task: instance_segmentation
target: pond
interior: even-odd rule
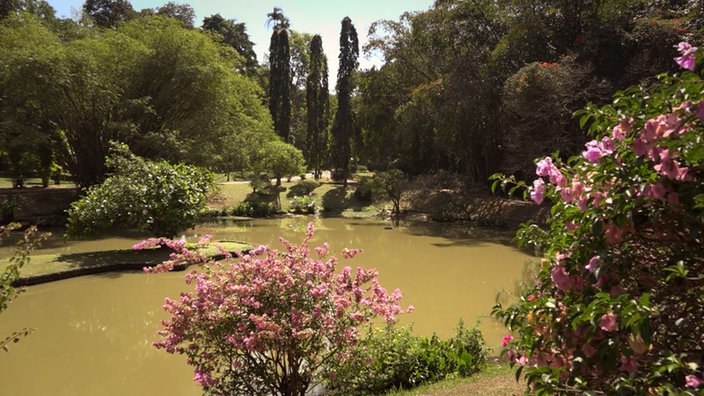
[[[82,277],[29,287],[0,317],[0,335],[4,336],[23,327],[36,329],[33,334],[10,346],[10,351],[0,353],[0,379],[4,394],[43,395],[200,395],[200,388],[191,381],[192,373],[182,357],[170,355],[151,346],[164,315],[161,307],[166,296],[175,297],[188,287],[183,283],[184,271],[164,274],[116,273]],[[478,320],[488,344],[497,354],[505,329],[488,315],[500,291],[513,292],[530,256],[496,240],[506,240],[506,236],[489,231],[436,223],[406,223],[389,229],[387,222],[334,218],[316,219],[301,217],[269,220],[253,220],[201,225],[186,236],[195,239],[197,235],[210,234],[216,239],[250,241],[280,247],[278,235],[297,243],[302,239],[307,223],[313,219],[317,230],[314,246],[328,240],[334,253],[346,247],[364,249],[363,253],[350,260],[343,260],[341,264],[378,269],[381,284],[388,289],[400,288],[404,295],[401,305],[413,304],[417,310],[401,318],[402,323],[413,323],[414,333],[430,336],[434,332],[443,337],[451,336],[460,317],[470,326]],[[48,242],[46,252],[100,250],[130,247],[136,240],[128,238],[106,238],[65,244],[57,242]]]

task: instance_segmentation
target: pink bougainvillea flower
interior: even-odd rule
[[[599,328],[607,332],[612,332],[616,330],[617,330],[617,324],[615,315],[612,313],[603,314],[599,321]]]
[[[619,242],[623,237],[625,233],[623,229],[615,224],[609,224],[604,233],[605,239],[608,245],[613,245]]]
[[[514,336],[510,334],[508,334],[504,336],[502,340],[502,344],[503,348],[506,348],[510,342],[514,339]]]
[[[537,178],[533,183],[533,188],[530,194],[531,199],[539,205],[543,202],[544,196],[545,187],[544,182],[541,178]]]
[[[623,356],[621,359],[621,365],[619,366],[619,370],[628,373],[632,373],[636,371],[637,371],[638,367],[639,366],[637,361],[634,356],[631,356],[627,357]]]
[[[610,137],[606,136],[599,141],[593,140],[585,144],[587,150],[582,153],[583,157],[589,161],[593,163],[597,163],[599,159],[604,156],[611,155],[616,148],[614,141]]]
[[[704,99],[697,104],[697,105],[694,110],[695,113],[700,120],[704,121]]]
[[[681,56],[674,59],[681,68],[691,71],[694,70],[695,64],[695,58],[694,54],[698,48],[693,46],[689,43],[685,42],[680,42],[678,45],[678,50],[681,54]]]
[[[685,376],[685,386],[695,388],[704,385],[704,380],[699,378],[694,375],[689,375]]]
[[[555,265],[551,271],[551,278],[555,286],[559,289],[565,291],[569,290],[571,287],[571,280],[566,271],[563,265]]]
[[[634,121],[632,117],[628,118],[625,118],[621,120],[619,124],[614,127],[612,131],[612,138],[617,141],[621,141],[625,140],[626,135],[630,132]]]
[[[582,153],[582,156],[586,159],[591,162],[596,163],[602,155],[601,150],[597,147],[597,143],[594,139],[586,144],[587,150]]]
[[[600,256],[596,255],[598,256],[593,256],[589,261],[589,262],[585,267],[590,273],[594,273],[597,267],[599,266],[600,262]]]
[[[641,196],[650,197],[657,199],[661,201],[666,201],[667,190],[662,183],[654,183],[648,185],[644,188],[642,193],[640,194]]]
[[[636,156],[640,157],[648,153],[648,152],[651,148],[651,147],[645,140],[640,137],[633,141],[633,151],[636,155]]]
[[[545,157],[544,159],[537,162],[536,167],[536,174],[539,176],[549,176],[554,169],[556,168],[552,161],[552,157]]]

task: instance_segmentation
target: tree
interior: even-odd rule
[[[186,29],[176,20],[157,16],[138,18],[108,30],[89,30],[81,37],[65,42],[48,30],[46,26],[33,17],[12,15],[0,22],[0,111],[2,118],[0,133],[11,138],[21,132],[20,143],[33,145],[32,153],[44,142],[52,148],[54,161],[75,176],[78,186],[85,187],[99,183],[104,179],[108,142],[112,140],[128,144],[137,155],[152,159],[191,163],[214,168],[229,160],[232,145],[222,145],[224,141],[258,142],[275,137],[268,112],[261,99],[263,94],[255,82],[237,72],[237,67],[244,67],[242,60],[232,49],[216,44],[210,37],[192,29]],[[235,147],[245,159],[253,149],[248,143]]]
[[[500,169],[506,173],[516,175],[519,179],[528,180],[534,171],[534,158],[559,150],[565,158],[579,153],[587,140],[573,116],[574,112],[582,108],[590,101],[601,102],[611,88],[593,80],[593,70],[579,64],[574,57],[563,57],[557,62],[534,62],[525,66],[505,81],[502,96],[501,118],[503,122],[502,151],[503,157]]]
[[[274,27],[270,42],[269,55],[270,76],[269,83],[269,107],[272,119],[274,123],[274,128],[282,139],[289,141],[291,113],[291,99],[290,95],[291,83],[289,34],[288,30],[289,24],[288,19],[284,16],[280,8],[274,8],[273,12],[268,14],[268,23],[274,22]]]
[[[171,315],[160,332],[162,338],[154,344],[157,348],[186,356],[189,365],[194,366],[195,378],[208,394],[266,394],[288,396],[303,396],[322,380],[322,372],[333,373],[338,363],[350,356],[351,348],[376,317],[391,322],[403,311],[398,305],[401,295],[399,290],[389,293],[379,285],[376,271],[358,267],[354,275],[349,266],[338,272],[336,258],[328,253],[328,244],[311,249],[314,227],[310,223],[303,243],[298,245],[282,240],[285,249],[281,252],[264,245],[236,260],[228,254],[223,262],[208,260],[173,243],[178,250],[172,261],[204,262],[205,270],[187,275],[187,283],[195,285],[195,291],[182,294],[179,300],[167,300],[164,308]],[[359,250],[343,249],[343,258],[352,258]],[[162,241],[153,239],[142,244],[147,247]],[[171,263],[165,263],[164,269],[168,269]]]
[[[300,33],[294,30],[289,30],[291,85],[290,95],[291,99],[291,114],[289,142],[299,148],[305,150],[307,131],[307,104],[306,91],[307,79],[310,67],[310,46],[313,36],[307,33]]]
[[[184,27],[190,28],[194,28],[194,21],[196,16],[195,11],[191,5],[187,4],[180,4],[173,2],[169,2],[155,9],[156,14],[175,19],[181,22]]]
[[[330,114],[330,109],[328,87],[328,71],[327,60],[322,48],[322,40],[320,35],[314,35],[310,45],[310,67],[306,82],[307,127],[305,151],[307,164],[312,169],[316,180],[320,177],[328,152],[328,125]]]
[[[212,184],[212,175],[197,168],[181,164],[171,165],[165,162],[150,162],[132,154],[125,145],[113,144],[107,165],[113,173],[100,185],[91,187],[84,197],[73,203],[68,211],[68,236],[76,236],[90,234],[99,229],[118,227],[133,228],[151,233],[156,236],[171,238],[185,229],[194,227],[200,214],[205,207],[205,197]]]
[[[398,169],[392,169],[385,172],[376,172],[371,182],[375,200],[390,199],[393,205],[393,213],[397,216],[401,214],[400,206],[400,202],[404,193],[409,187],[409,183],[408,176]]]
[[[120,23],[133,18],[137,14],[128,0],[86,0],[83,6],[83,11],[93,22],[97,26],[108,28],[114,28]]]
[[[255,74],[258,67],[256,54],[253,49],[254,43],[250,40],[249,36],[246,32],[246,27],[245,23],[237,23],[235,19],[225,19],[219,14],[215,14],[208,17],[204,18],[202,26],[203,29],[219,34],[221,37],[222,43],[231,46],[240,55],[245,59],[245,68],[244,73],[251,76]]]
[[[44,0],[2,0],[0,3],[0,20],[6,16],[11,12],[18,12],[23,11],[32,14],[45,21],[52,22],[56,21],[55,9],[48,3]]]
[[[552,206],[546,229],[542,230],[535,225],[524,225],[516,235],[522,246],[540,249],[543,257],[533,279],[516,302],[507,308],[497,305],[494,312],[515,333],[504,338],[505,353],[526,379],[529,389],[538,394],[663,394],[700,395],[704,380],[704,368],[700,351],[704,350],[704,325],[700,319],[704,314],[704,247],[701,239],[704,228],[704,146],[702,142],[704,105],[701,51],[682,41],[677,61],[686,71],[672,76],[661,76],[657,83],[649,87],[636,86],[616,94],[612,103],[601,107],[591,105],[579,114],[581,124],[586,125],[593,140],[587,143],[581,155],[563,162],[557,156],[541,158],[536,167],[537,179],[524,191],[538,204],[549,201]],[[496,182],[523,189],[524,183],[498,177]]]
[[[333,178],[342,181],[346,187],[347,179],[350,175],[351,141],[355,134],[356,129],[355,118],[351,104],[351,98],[354,87],[353,74],[358,67],[359,45],[356,30],[349,17],[345,17],[341,23],[339,65],[336,88],[338,106],[332,126],[331,159],[333,170]]]
[[[271,176],[276,179],[276,186],[281,186],[281,177],[300,174],[303,169],[304,161],[301,151],[290,144],[275,139],[266,143],[258,152],[259,164],[257,168],[267,173]]]

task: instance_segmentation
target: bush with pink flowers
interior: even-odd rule
[[[682,56],[675,60],[686,70],[673,76],[661,75],[653,86],[631,88],[617,94],[612,104],[599,108],[590,106],[580,113],[581,123],[593,137],[582,154],[565,160],[556,155],[537,161],[537,178],[531,186],[512,178],[495,175],[495,184],[522,190],[537,203],[551,203],[551,215],[544,230],[533,224],[525,224],[516,236],[521,245],[541,248],[543,255],[534,280],[517,302],[507,307],[497,305],[493,314],[508,326],[513,334],[504,338],[504,353],[526,378],[530,389],[537,394],[701,394],[704,388],[704,84],[701,62],[695,47],[683,42],[679,47]]]
[[[187,274],[187,282],[195,286],[195,292],[182,293],[178,300],[167,299],[164,309],[171,315],[160,332],[162,338],[154,345],[170,353],[183,354],[194,368],[196,379],[208,395],[260,394],[302,396],[323,380],[322,373],[329,375],[351,355],[352,348],[374,319],[379,318],[391,322],[403,311],[399,305],[401,291],[388,292],[378,283],[376,271],[359,268],[353,272],[349,266],[338,271],[337,258],[329,254],[327,243],[312,249],[310,244],[314,231],[311,223],[304,241],[299,245],[281,240],[285,248],[282,252],[263,245],[237,259],[223,251],[226,260],[215,262],[190,251],[181,243],[156,239],[140,244],[138,248],[167,244],[176,251],[161,269],[168,270],[184,260],[203,263],[201,270]],[[349,259],[361,251],[344,248],[342,256]]]

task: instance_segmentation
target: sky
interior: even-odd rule
[[[366,59],[362,52],[362,46],[367,42],[367,31],[374,21],[385,19],[397,20],[400,15],[407,11],[427,11],[435,0],[353,0],[349,2],[334,0],[202,0],[181,1],[173,0],[177,3],[189,3],[196,12],[195,26],[200,26],[204,17],[218,13],[226,19],[234,19],[238,22],[244,22],[250,38],[254,43],[258,61],[262,63],[269,46],[271,28],[266,27],[267,15],[276,7],[281,8],[285,16],[289,18],[290,28],[301,33],[320,34],[323,42],[323,48],[328,58],[331,82],[335,82],[338,66],[340,23],[345,16],[349,16],[357,31],[360,42],[360,67],[364,69],[381,64],[382,60],[377,57]],[[57,17],[77,18],[85,0],[47,0],[56,11]],[[170,0],[131,0],[132,7],[138,11],[145,8],[157,8]]]

